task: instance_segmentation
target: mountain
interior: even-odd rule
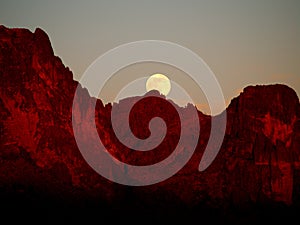
[[[181,112],[188,113],[195,106],[189,105],[183,109],[166,100],[153,96],[144,101],[139,101],[143,96],[125,99],[118,103],[104,105],[101,100],[90,97],[88,91],[80,86],[78,82],[73,80],[73,74],[53,52],[48,36],[43,30],[37,28],[33,33],[26,29],[10,29],[0,25],[0,135],[0,193],[2,208],[9,209],[39,208],[39,213],[49,220],[67,215],[68,221],[78,221],[84,207],[90,208],[83,215],[88,216],[92,213],[99,213],[98,208],[102,210],[101,218],[112,215],[112,221],[126,219],[126,215],[137,212],[147,218],[144,223],[159,223],[162,216],[166,221],[187,222],[196,219],[220,223],[250,224],[260,220],[280,222],[282,217],[297,218],[297,211],[300,207],[300,107],[299,100],[294,90],[282,84],[249,86],[237,97],[232,100],[227,109],[227,121],[225,137],[220,151],[213,163],[203,172],[198,172],[198,166],[209,138],[211,126],[211,116],[198,112],[201,130],[195,152],[184,168],[171,178],[157,184],[143,187],[130,187],[111,182],[99,175],[86,163],[77,146],[72,127],[72,107],[74,95],[78,86],[80,94],[80,100],[86,108],[77,107],[75,113],[82,119],[81,123],[89,129],[90,124],[83,124],[95,115],[98,135],[111,154],[119,160],[135,165],[149,165],[160,161],[169,156],[178,142],[181,128],[178,118],[171,105]],[[143,138],[149,136],[148,121],[155,116],[163,117],[167,126],[167,136],[159,147],[147,152],[133,152],[119,141],[112,130],[111,113],[113,108],[125,109],[127,105],[138,101],[131,119],[131,130],[137,135]],[[74,211],[52,210],[58,207],[71,207]],[[126,120],[121,112],[118,116],[120,124]],[[193,120],[189,120],[184,126],[192,126]],[[51,216],[45,208],[51,207]],[[22,215],[28,219],[27,211]],[[91,107],[97,102],[95,110]],[[80,217],[86,222],[86,217]]]

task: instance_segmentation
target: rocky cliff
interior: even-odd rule
[[[115,184],[101,177],[86,163],[77,147],[72,128],[72,106],[74,95],[78,82],[74,81],[72,73],[53,52],[48,36],[39,28],[33,33],[25,29],[10,29],[0,25],[0,126],[0,196],[9,202],[13,199],[36,201],[47,199],[74,204],[85,202],[103,202],[114,205],[122,205],[121,202],[142,208],[142,204],[153,205],[173,205],[194,208],[205,206],[220,209],[234,207],[243,207],[249,204],[281,204],[289,206],[300,204],[300,110],[299,100],[294,90],[284,85],[263,85],[246,87],[240,95],[232,100],[227,109],[227,124],[225,137],[221,150],[212,165],[202,173],[197,170],[210,133],[211,117],[198,112],[201,130],[197,147],[195,153],[185,167],[174,176],[163,182],[145,187],[131,187]],[[114,135],[110,122],[111,107],[124,107],[127,101],[138,101],[141,97],[126,99],[117,104],[104,105],[98,99],[96,110],[90,109],[89,106],[93,100],[85,89],[81,89],[82,102],[91,110],[87,111],[78,108],[76,112],[86,119],[95,113],[98,133],[104,144],[115,157],[125,162],[138,165],[145,165],[162,160],[171,153],[178,140],[179,125],[175,115],[159,99],[153,98],[148,102],[140,103],[136,108],[137,115],[144,115],[141,122],[138,116],[133,116],[132,131],[139,136],[147,137],[147,129],[142,129],[151,116],[159,116],[165,119],[168,128],[167,137],[159,147],[149,152],[133,152],[121,144]],[[190,106],[183,108],[178,107],[179,110],[188,111]],[[156,114],[149,114],[150,110]]]

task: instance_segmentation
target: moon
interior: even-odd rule
[[[160,92],[162,94],[166,96],[168,95],[171,89],[171,86],[170,79],[166,76],[162,74],[152,74],[148,79],[146,83],[146,88],[147,92],[151,91],[152,90],[156,90]]]

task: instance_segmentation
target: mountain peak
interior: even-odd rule
[[[245,117],[252,116],[258,117],[262,117],[269,113],[273,117],[281,120],[286,123],[290,123],[294,117],[299,116],[300,109],[299,108],[299,100],[297,95],[295,91],[291,88],[286,85],[282,84],[275,84],[271,85],[261,85],[249,86],[245,87],[238,97],[233,99],[228,107],[227,111],[230,113],[233,111],[238,111],[239,114],[244,114]]]
[[[165,95],[161,94],[158,90],[152,89],[154,90],[151,90],[144,94],[146,95],[143,95],[147,97],[150,96],[154,96],[161,97],[165,98]]]
[[[294,99],[294,100],[299,101],[298,97],[296,93],[293,89],[288,86],[284,84],[272,84],[268,85],[262,85],[248,86],[244,88],[242,93],[247,94],[245,95],[259,94],[270,95],[275,93],[276,94],[289,96]]]
[[[36,28],[35,32],[34,33],[34,38],[38,46],[44,50],[43,52],[45,52],[50,55],[54,55],[54,54],[49,37],[48,36],[45,31],[44,31],[40,28]]]
[[[45,31],[44,31],[40,28],[36,28],[34,32],[32,32],[29,30],[25,28],[8,28],[2,25],[0,27],[1,46],[5,41],[6,45],[6,46],[11,47],[15,46],[15,47],[18,52],[18,54],[20,54],[24,51],[34,51],[41,54],[43,57],[47,57],[49,58],[54,56],[54,54],[50,40],[48,36]]]

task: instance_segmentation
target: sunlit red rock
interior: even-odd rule
[[[202,204],[213,206],[243,205],[249,202],[260,203],[279,202],[289,205],[300,201],[300,111],[299,100],[294,90],[284,85],[266,85],[246,87],[240,95],[232,100],[227,109],[227,125],[225,138],[218,156],[206,171],[199,172],[198,167],[210,133],[210,117],[198,112],[201,128],[197,149],[188,164],[174,176],[163,182],[148,187],[132,188],[112,183],[98,175],[83,159],[77,147],[72,128],[72,105],[74,95],[78,82],[73,80],[72,73],[53,52],[48,36],[40,29],[36,29],[33,33],[25,29],[9,29],[0,25],[0,107],[1,111],[0,168],[0,184],[2,195],[20,193],[33,197],[37,193],[59,199],[63,201],[89,199],[96,201],[112,202],[122,198],[126,199],[129,191],[134,202],[140,201],[159,204],[163,201],[175,202],[192,206]],[[90,107],[92,99],[86,89],[81,89],[82,102],[89,110],[77,105],[76,112],[82,118],[90,118],[95,113],[99,136],[112,155],[123,161],[139,165],[162,160],[172,152],[173,144],[178,142],[179,122],[171,117],[172,108],[160,109],[165,106],[162,101],[152,98],[149,110],[149,101],[137,105],[138,115],[148,116],[151,109],[166,118],[170,128],[168,132],[169,137],[161,148],[147,153],[133,153],[116,139],[111,127],[110,114],[112,107],[124,107],[127,101],[138,101],[140,97],[123,100],[113,106],[109,104],[105,105],[99,100],[95,111]],[[133,123],[132,130],[142,136],[147,136],[147,132]],[[177,109],[188,111],[190,106]],[[120,120],[127,120],[120,115]]]

